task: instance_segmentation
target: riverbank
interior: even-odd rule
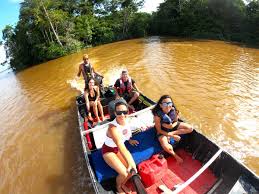
[[[3,37],[7,51],[12,69],[18,71],[28,67],[79,51],[92,45],[97,45],[136,38],[145,37],[149,35],[204,38],[253,43],[259,46],[258,25],[259,1],[251,1],[248,3],[233,0],[227,1],[181,1],[177,2],[166,0],[160,4],[157,11],[150,14],[148,13],[138,12],[143,4],[143,0],[131,1],[125,1],[111,2],[101,1],[89,3],[90,2],[74,2],[73,6],[66,2],[62,1],[54,1],[39,3],[33,1],[25,0],[21,5],[19,21],[16,26],[6,26],[3,32]]]

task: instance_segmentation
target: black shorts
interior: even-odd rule
[[[171,129],[165,132],[169,132],[176,131],[177,130],[180,124],[180,123],[178,120],[176,126]],[[157,136],[158,138],[164,134],[157,133]]]

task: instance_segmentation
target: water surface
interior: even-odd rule
[[[258,128],[259,110],[259,50],[236,45],[219,41],[201,41],[155,37],[145,38],[114,43],[96,47],[68,56],[32,67],[15,75],[11,72],[5,71],[0,74],[0,165],[0,193],[52,194],[75,193],[93,193],[84,160],[81,145],[76,114],[75,97],[80,92],[72,87],[83,88],[83,80],[77,82],[73,80],[77,72],[83,53],[88,53],[96,70],[105,76],[105,84],[113,84],[119,75],[122,69],[127,68],[131,76],[135,79],[140,90],[155,101],[163,94],[170,94],[184,117],[200,131],[232,154],[259,175],[259,133]]]

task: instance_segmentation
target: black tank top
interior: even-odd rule
[[[95,101],[97,97],[97,93],[93,87],[94,92],[94,96],[92,97],[90,93],[90,90],[88,96],[89,101]]]
[[[86,64],[83,64],[84,71],[86,78],[85,76],[85,80],[88,80],[91,76],[91,72],[92,68],[90,63]]]

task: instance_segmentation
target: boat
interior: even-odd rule
[[[136,139],[141,143],[137,146],[132,146],[126,142],[125,145],[131,153],[137,165],[138,173],[133,173],[132,179],[127,182],[127,186],[132,190],[132,193],[146,193],[150,194],[171,193],[186,193],[190,194],[195,193],[220,194],[231,193],[229,194],[250,193],[259,193],[259,177],[247,167],[217,145],[196,130],[189,134],[183,135],[180,142],[171,142],[176,152],[185,161],[181,164],[177,164],[176,160],[171,156],[163,151],[156,137],[156,132],[154,128],[153,117],[151,110],[154,106],[155,102],[146,96],[141,94],[138,100],[134,105],[136,112],[131,112],[129,117],[136,126],[132,139]],[[85,103],[83,95],[77,96],[76,101],[80,135],[86,164],[95,194],[109,194],[116,193],[115,182],[116,172],[107,165],[104,161],[100,150],[105,139],[105,135],[109,124],[114,118],[112,111],[116,102],[114,89],[111,85],[103,88],[101,99],[106,119],[102,122],[97,124],[88,120],[84,121],[85,113]]]

